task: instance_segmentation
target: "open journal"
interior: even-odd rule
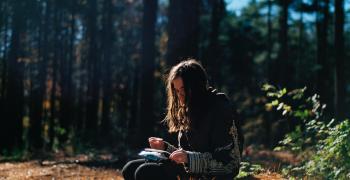
[[[169,158],[170,154],[169,152],[161,150],[149,148],[145,148],[144,150],[139,153],[139,155],[148,160],[152,161],[156,161],[167,160]]]

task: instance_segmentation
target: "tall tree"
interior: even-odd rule
[[[208,68],[208,72],[211,76],[212,78],[212,82],[217,83],[220,87],[221,81],[220,68],[222,64],[223,63],[219,60],[221,59],[219,55],[222,54],[218,51],[220,51],[219,42],[218,38],[220,33],[220,24],[224,16],[225,12],[225,2],[222,0],[211,0],[211,23],[211,29],[209,37],[209,48],[207,52],[208,54],[206,58],[206,63]]]
[[[329,0],[317,0],[315,1],[316,9],[316,14],[317,19],[316,19],[317,41],[317,62],[320,68],[318,72],[317,85],[316,85],[320,95],[322,101],[328,104],[331,104],[331,99],[327,98],[330,96],[331,92],[329,88],[330,84],[330,80],[331,80],[329,71],[330,67],[328,52],[328,32],[329,10]]]
[[[292,72],[293,72],[288,55],[288,9],[290,4],[292,0],[281,0],[283,1],[279,1],[280,5],[279,26],[280,30],[279,31],[279,37],[280,47],[278,55],[277,66],[278,70],[277,79],[277,84],[279,85],[286,86],[291,83]]]
[[[5,119],[4,125],[1,131],[1,135],[2,139],[0,149],[7,148],[12,148],[21,145],[22,128],[23,106],[24,97],[23,92],[23,62],[20,60],[23,55],[23,45],[22,41],[25,33],[25,25],[26,21],[25,16],[21,16],[25,10],[26,1],[22,0],[18,1],[12,1],[11,5],[14,10],[12,20],[12,31],[11,42],[8,60],[8,67],[7,86],[6,84],[8,90],[5,99],[5,107],[6,107],[4,119]]]
[[[267,53],[268,71],[269,69],[270,65],[272,58],[271,56],[272,52],[272,0],[268,0],[267,3],[268,8],[267,15],[267,29],[268,27],[267,34],[267,49],[268,55]],[[270,113],[266,116],[268,117],[264,119],[264,127],[266,132],[265,137],[265,142],[269,148],[271,145],[271,122],[270,120],[272,115],[271,114],[273,113]],[[271,76],[270,73],[269,76]],[[269,70],[268,72],[270,72]]]
[[[301,8],[303,4],[303,0],[299,0],[298,5],[299,3],[299,8],[300,14],[298,31],[298,52],[296,64],[296,79],[297,85],[298,87],[302,85],[300,84],[301,78],[301,71],[299,71],[299,67],[301,67],[301,63],[303,58],[303,51],[304,45],[303,47],[304,31],[304,13],[302,9]]]
[[[344,68],[345,64],[344,60],[345,56],[344,51],[344,0],[335,0],[335,22],[334,27],[335,37],[334,41],[335,51],[335,60],[336,68],[335,78],[336,81],[335,86],[335,106],[336,116],[338,120],[342,120],[345,118],[346,106],[345,101],[346,97],[345,76],[345,70]]]
[[[199,29],[199,10],[200,0],[170,0],[168,16],[169,20],[168,29],[168,39],[167,60],[167,64],[170,66],[177,64],[181,58],[194,57],[196,58],[198,53]]]
[[[103,18],[102,41],[103,41],[101,49],[102,49],[103,65],[104,72],[103,76],[103,108],[102,112],[101,131],[102,138],[103,136],[107,141],[110,137],[111,127],[111,123],[110,112],[113,92],[112,91],[112,53],[114,36],[113,31],[113,10],[114,4],[113,6],[112,0],[104,0],[104,11]]]
[[[87,112],[86,121],[86,126],[88,133],[91,137],[95,137],[97,132],[98,118],[98,109],[99,95],[100,83],[99,79],[98,56],[97,31],[97,9],[98,5],[97,0],[88,0],[88,21],[87,30],[89,47],[88,52],[89,53],[88,60],[88,82],[87,97],[86,108]]]
[[[155,29],[157,14],[157,8],[158,0],[143,0],[143,13],[144,11],[143,20],[142,43],[142,63],[141,74],[141,81],[140,110],[140,123],[139,132],[143,132],[140,137],[141,142],[147,142],[145,138],[149,137],[152,133],[152,130],[155,124],[154,105],[154,81],[155,59],[156,55],[155,42],[155,36],[156,34]]]
[[[49,34],[51,18],[51,11],[52,5],[50,0],[47,0],[42,2],[40,6],[43,10],[40,12],[44,12],[40,16],[40,23],[38,49],[39,49],[38,60],[39,58],[38,65],[38,86],[32,89],[31,96],[30,122],[31,125],[29,129],[29,140],[30,145],[34,148],[40,148],[42,145],[42,126],[43,102],[46,89],[47,72],[49,55],[50,47]]]
[[[6,60],[8,59],[8,47],[7,45],[9,40],[9,36],[7,32],[8,32],[9,28],[9,21],[7,17],[9,13],[9,4],[7,0],[1,2],[1,14],[0,33],[2,33],[2,38],[0,39],[4,42],[1,42],[1,46],[3,50],[2,53],[2,61],[1,66],[2,64],[1,73],[1,82],[0,87],[1,85],[0,94],[0,113],[3,114],[5,113],[3,112],[5,108],[3,107],[4,105],[6,93],[7,86],[6,88],[7,78],[7,70],[8,72],[7,65],[8,65]]]
[[[57,119],[59,118],[60,110],[60,102],[60,96],[61,98],[60,85],[61,80],[60,77],[60,70],[62,66],[62,62],[64,58],[62,53],[63,49],[63,39],[62,30],[63,30],[61,22],[63,21],[63,13],[61,5],[62,1],[54,1],[53,16],[53,47],[52,52],[53,56],[51,60],[50,58],[49,68],[53,70],[50,73],[50,79],[49,79],[52,83],[52,87],[50,92],[50,106],[48,118],[49,118],[48,125],[52,131],[51,137],[46,137],[49,141],[47,148],[50,149],[51,145],[52,145],[53,139],[49,139],[57,135],[55,133],[53,130],[58,124]],[[49,132],[45,132],[46,135]]]
[[[73,119],[74,98],[73,93],[73,64],[75,59],[74,46],[76,31],[75,25],[76,23],[76,13],[77,5],[76,1],[66,1],[64,4],[68,5],[67,9],[69,13],[68,17],[71,17],[66,21],[69,21],[69,33],[67,33],[67,40],[63,41],[68,43],[64,44],[66,52],[67,50],[67,55],[62,57],[62,64],[60,72],[61,76],[61,80],[60,84],[62,96],[61,94],[61,110],[59,120],[60,118],[60,124],[62,128],[69,132]],[[61,141],[65,142],[67,139],[68,133],[62,134]]]

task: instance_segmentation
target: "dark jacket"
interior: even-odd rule
[[[209,103],[207,112],[203,112],[204,116],[200,120],[199,126],[195,129],[192,129],[186,132],[179,132],[178,135],[179,144],[188,154],[188,173],[190,174],[208,177],[218,177],[222,180],[222,177],[231,178],[231,179],[238,174],[240,165],[241,158],[237,129],[234,122],[233,111],[232,107],[226,95],[213,90],[209,94]],[[168,152],[172,152],[176,150],[176,147],[166,142]]]

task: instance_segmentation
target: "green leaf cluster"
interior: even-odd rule
[[[282,173],[287,176],[301,178],[306,176],[314,178],[327,179],[350,179],[350,120],[345,120],[336,124],[333,118],[329,123],[322,114],[327,105],[321,103],[319,99],[319,95],[315,94],[309,97],[305,95],[306,87],[301,89],[296,89],[288,92],[285,88],[280,90],[273,86],[274,85],[265,84],[262,89],[270,100],[266,104],[267,110],[272,110],[274,109],[279,112],[282,111],[282,116],[287,116],[292,120],[300,122],[300,125],[296,126],[295,130],[285,135],[284,139],[280,141],[279,146],[275,147],[275,151],[285,150],[293,152],[302,157],[302,161],[296,165],[290,165],[282,169]]]

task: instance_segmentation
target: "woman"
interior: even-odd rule
[[[143,159],[128,162],[123,168],[122,173],[126,180],[133,179],[139,180],[144,179],[152,180],[157,179],[167,180],[180,178],[185,179],[191,178],[202,179],[232,179],[238,174],[240,161],[240,155],[237,130],[234,121],[233,112],[227,97],[224,93],[219,93],[208,86],[208,79],[204,68],[196,61],[192,59],[184,61],[172,67],[166,82],[167,98],[167,114],[164,120],[168,127],[170,133],[178,132],[178,146],[176,147],[160,138],[150,137],[149,142],[151,148],[168,151],[171,155],[169,157],[170,161],[154,162],[150,162]]]

